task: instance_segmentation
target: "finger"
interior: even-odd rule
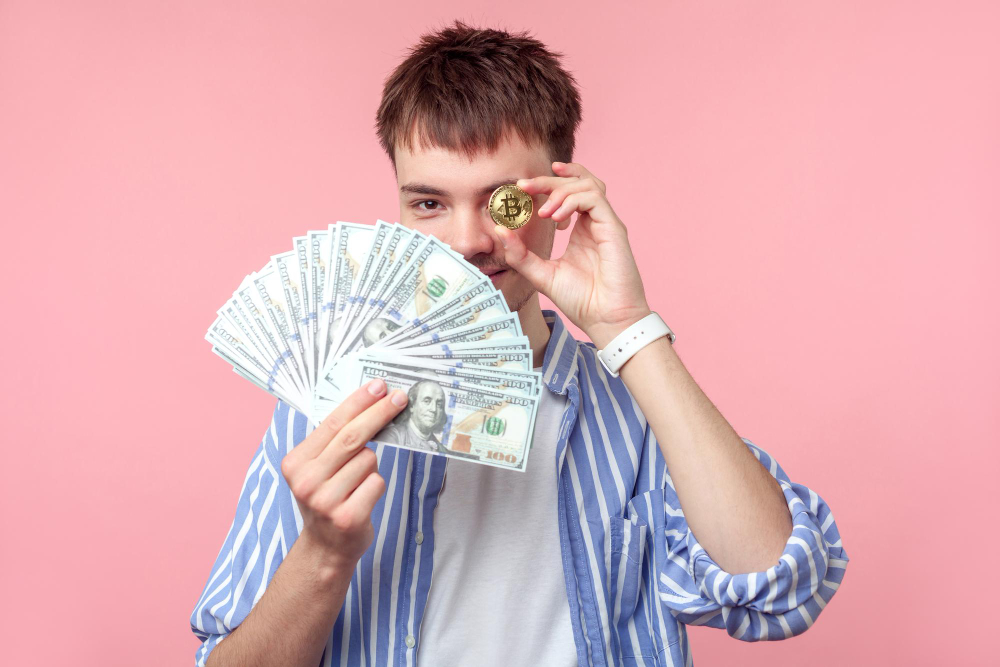
[[[589,178],[595,181],[602,192],[606,192],[606,184],[598,178],[581,164],[577,163],[552,162],[553,172],[560,176],[573,177],[584,179]]]
[[[406,392],[396,389],[360,414],[343,427],[316,458],[317,474],[323,477],[330,477],[392,419],[401,412],[407,401]]]
[[[384,478],[376,471],[367,476],[348,498],[344,503],[345,508],[349,508],[354,514],[370,517],[373,510],[379,499],[385,493],[386,485]]]
[[[544,204],[539,208],[538,213],[539,217],[546,217],[559,208],[567,196],[574,193],[590,190],[598,191],[596,183],[589,179],[576,179],[569,181],[553,190]]]
[[[293,465],[303,463],[318,456],[326,446],[341,429],[346,424],[381,398],[386,393],[386,386],[383,380],[376,378],[363,385],[353,392],[325,418],[303,441],[284,457]]]
[[[358,451],[349,459],[334,474],[319,485],[314,494],[311,505],[317,511],[326,512],[340,504],[357,489],[360,484],[372,473],[377,471],[377,458],[374,451],[366,447]]]
[[[579,180],[575,177],[547,176],[540,176],[528,179],[519,179],[515,184],[529,194],[546,194],[565,184]]]
[[[589,190],[570,194],[565,198],[559,208],[552,212],[551,219],[557,221],[565,221],[575,212],[591,212],[591,218],[598,222],[611,220],[606,214],[610,212],[610,206],[601,206],[606,200],[601,192]],[[606,215],[594,216],[597,211]]]
[[[554,279],[556,262],[543,259],[528,249],[517,234],[501,225],[495,225],[495,233],[504,249],[505,257],[505,262],[526,278],[538,291],[546,296],[550,296],[551,286]]]

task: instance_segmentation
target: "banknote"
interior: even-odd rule
[[[484,295],[461,306],[454,308],[449,312],[418,318],[419,324],[409,326],[402,334],[398,331],[392,333],[376,343],[378,347],[406,346],[410,342],[436,332],[439,333],[452,329],[506,316],[511,314],[501,293],[493,293]]]
[[[347,394],[354,389],[353,382],[361,364],[373,365],[422,376],[444,382],[461,383],[470,387],[485,387],[491,390],[538,397],[542,386],[540,373],[528,370],[454,363],[448,360],[441,361],[413,356],[391,355],[380,353],[363,353],[342,358],[319,380],[314,390],[314,398],[338,403],[345,399]]]
[[[418,337],[410,339],[393,346],[393,349],[401,350],[429,345],[437,345],[464,342],[498,342],[506,339],[523,336],[519,320],[516,314],[507,315],[445,330],[441,332],[433,331]]]
[[[424,315],[440,302],[449,299],[468,285],[483,280],[483,275],[477,269],[460,258],[438,239],[431,235],[419,250],[393,286],[389,296],[384,303],[373,308],[370,314],[370,320],[366,325],[369,331],[376,328],[396,329],[404,322]],[[348,333],[341,352],[350,353],[366,346],[365,327],[357,327]]]
[[[341,221],[293,237],[290,250],[271,255],[260,269],[249,273],[214,315],[205,336],[215,354],[227,362],[235,374],[267,392],[316,424],[363,383],[374,377],[383,377],[393,387],[404,388],[412,398],[406,414],[378,434],[382,443],[513,470],[524,470],[533,434],[538,402],[545,388],[540,373],[534,371],[534,354],[516,313],[512,313],[502,293],[477,268],[436,237],[380,219],[373,225]]]
[[[385,349],[376,348],[368,351],[377,353],[384,358],[393,358],[397,357],[427,359],[442,363],[459,366],[470,364],[498,368],[526,370],[533,370],[533,352],[529,349],[525,350],[526,337],[509,338],[510,344],[505,345],[494,342],[487,346],[477,341],[462,343],[432,345],[406,349],[405,355],[395,351],[391,348]]]
[[[439,381],[419,374],[389,368],[370,361],[362,361],[356,365],[355,377],[344,378],[344,384],[359,386],[374,378],[382,378],[390,391],[397,389],[406,391],[410,399],[406,408],[391,422],[373,437],[373,442],[524,472],[526,468],[539,398],[496,391],[480,386],[470,386],[460,382]],[[314,403],[313,421],[318,423],[336,404],[317,399]]]
[[[362,265],[369,253],[372,246],[373,226],[338,221],[335,244],[332,250],[330,277],[323,291],[328,296],[323,305],[326,315],[321,318],[323,322],[319,337],[323,344],[321,357],[319,363],[321,368],[328,363],[334,342],[337,338],[347,305],[351,290]]]

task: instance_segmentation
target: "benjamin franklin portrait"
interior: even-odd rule
[[[388,425],[380,432],[378,440],[418,450],[438,452],[442,453],[447,451],[439,437],[446,420],[445,403],[446,399],[444,390],[433,380],[422,380],[411,386],[408,391],[408,403],[405,409]]]
[[[387,318],[375,318],[366,325],[362,332],[363,346],[367,347],[384,338],[394,331],[400,328],[400,325]]]

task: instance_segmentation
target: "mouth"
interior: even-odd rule
[[[508,273],[508,269],[499,270],[495,269],[489,270],[482,270],[482,273],[490,278],[495,286],[500,278]]]

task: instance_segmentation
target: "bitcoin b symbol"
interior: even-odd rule
[[[504,207],[503,215],[508,221],[512,221],[521,214],[521,205],[518,197],[508,193],[502,200]]]

